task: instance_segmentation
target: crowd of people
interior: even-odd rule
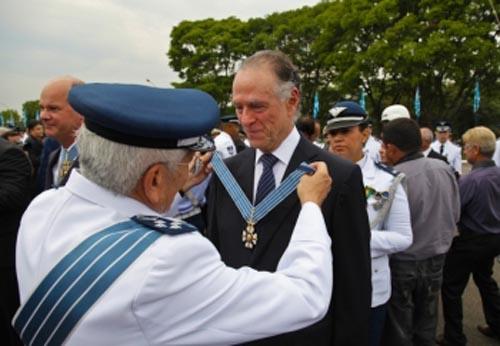
[[[493,277],[494,258],[500,254],[500,142],[491,130],[481,125],[464,132],[461,147],[452,141],[452,125],[440,120],[433,129],[419,126],[404,105],[389,105],[380,115],[382,125],[379,137],[373,134],[371,117],[356,101],[339,101],[330,108],[323,128],[318,120],[300,114],[300,79],[298,69],[284,53],[266,50],[257,52],[242,63],[233,79],[232,100],[236,114],[222,117],[212,96],[194,89],[164,89],[133,85],[86,83],[69,75],[52,80],[42,89],[40,97],[40,121],[30,121],[25,134],[15,129],[0,129],[0,213],[2,221],[1,338],[13,344],[191,344],[314,345],[464,345],[468,342],[462,327],[462,296],[471,273],[481,295],[486,323],[477,329],[489,337],[500,339],[500,293]],[[445,333],[436,337],[438,304],[441,293]],[[462,171],[463,157],[472,170]]]

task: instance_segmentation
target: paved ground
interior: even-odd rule
[[[471,277],[463,298],[464,320],[464,331],[468,339],[468,345],[473,346],[495,346],[500,345],[500,342],[484,336],[476,329],[476,325],[485,323],[480,296],[479,297],[479,292]],[[498,284],[500,281],[500,263],[495,261],[494,276]],[[441,312],[439,318],[440,318],[437,331],[438,334],[442,333],[443,327]]]

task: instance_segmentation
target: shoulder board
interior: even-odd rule
[[[137,215],[131,218],[131,219],[137,223],[150,229],[169,235],[177,235],[197,231],[196,227],[184,221],[176,219],[170,218],[164,218],[156,216],[148,215]]]
[[[375,162],[375,166],[380,169],[394,176],[396,176],[400,174],[400,172],[391,167],[390,167],[379,162]]]

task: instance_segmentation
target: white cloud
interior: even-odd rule
[[[241,19],[264,16],[272,13],[316,4],[319,0],[281,0],[277,1],[259,0],[187,0],[183,1],[151,0],[47,0],[43,1],[31,0],[22,1],[12,0],[1,0],[0,5],[0,40],[2,47],[0,54],[0,109],[13,108],[20,110],[23,102],[37,98],[41,89],[46,82],[56,76],[70,74],[87,81],[122,82],[145,84],[147,77],[158,86],[168,87],[171,81],[179,80],[176,74],[168,67],[167,53],[171,28],[183,20],[197,20],[211,17],[217,19],[235,16]]]

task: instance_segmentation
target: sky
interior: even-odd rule
[[[172,28],[183,20],[218,19],[234,16],[244,20],[302,7],[315,5],[319,0],[120,0],[0,0],[0,110],[15,109],[20,112],[25,101],[38,99],[41,90],[48,81],[61,75],[72,75],[88,82],[107,82],[128,83],[170,87],[171,82],[180,80],[175,72],[169,67],[167,54]]]

